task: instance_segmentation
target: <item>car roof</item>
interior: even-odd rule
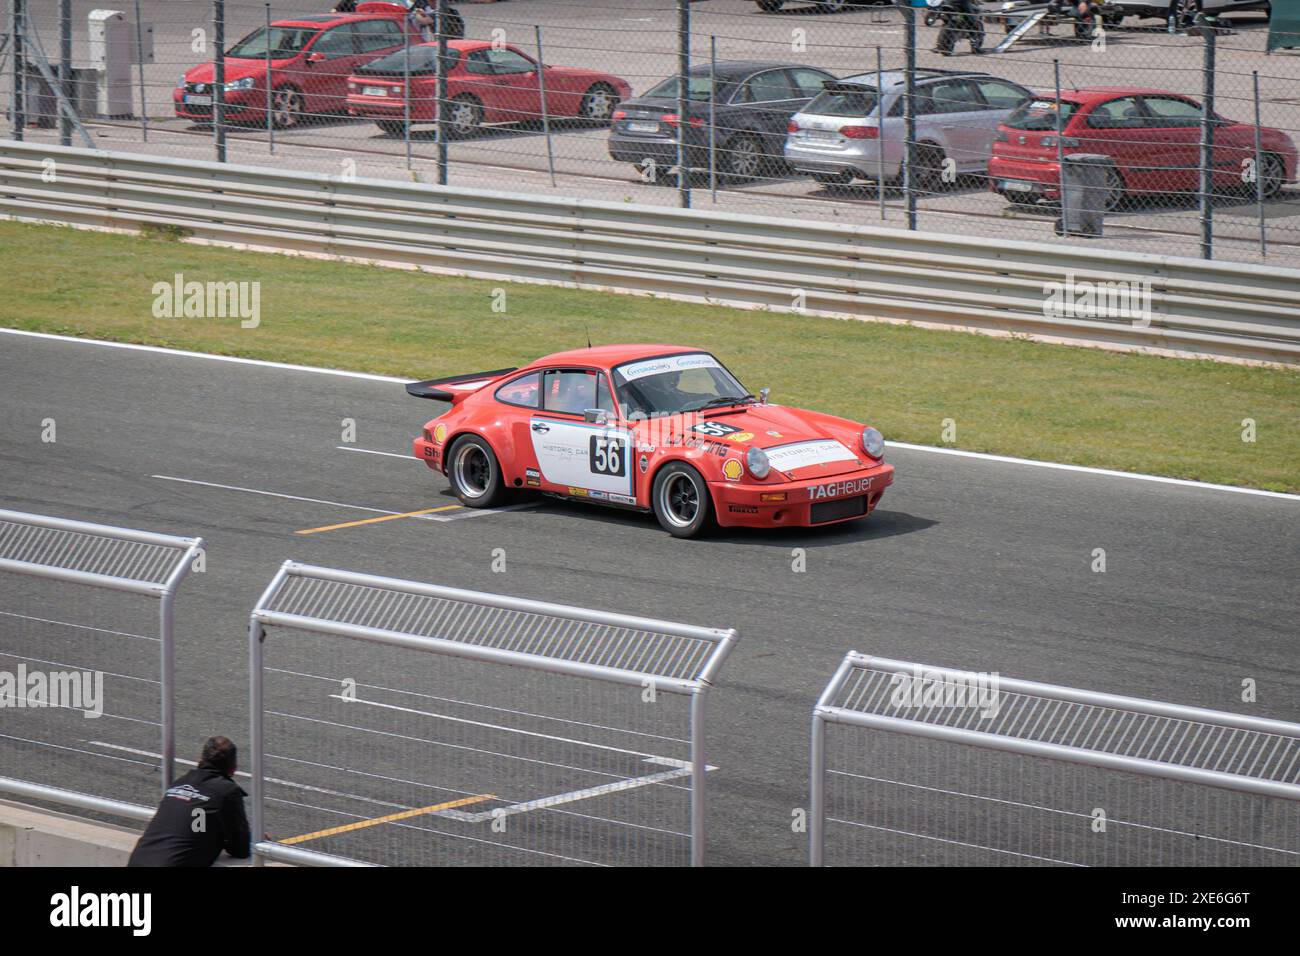
[[[947,78],[983,78],[1002,79],[986,72],[978,71],[948,70],[921,68],[916,71],[918,85]],[[845,77],[835,81],[838,84],[868,86],[875,90],[878,76],[875,70]],[[879,77],[887,92],[905,84],[905,72],[901,70],[882,70]]]
[[[830,74],[827,70],[801,63],[755,60],[718,60],[716,64],[715,75],[721,79],[733,79],[742,78],[763,70],[801,68],[812,69],[818,72]],[[689,75],[698,77],[708,75],[715,68],[707,62],[702,64],[698,62],[692,65]]]
[[[1088,103],[1109,99],[1118,96],[1143,95],[1158,95],[1173,96],[1184,99],[1190,98],[1187,95],[1164,89],[1136,87],[1132,86],[1114,86],[1108,87],[1099,86],[1062,90],[1062,98],[1069,98]]]
[[[296,16],[275,20],[272,26],[302,26],[319,27],[345,24],[351,22],[374,20],[395,20],[400,18],[396,15],[372,13],[362,14],[349,14],[325,13]]]
[[[593,366],[610,368],[629,361],[676,354],[708,351],[704,349],[681,345],[661,344],[615,344],[573,349],[544,356],[527,365],[524,369],[562,365]]]

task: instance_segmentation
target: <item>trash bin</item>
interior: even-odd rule
[[[48,129],[57,126],[58,112],[57,101],[53,90],[39,71],[33,67],[27,67],[24,78],[25,104],[25,117],[29,126]]]
[[[1062,214],[1056,224],[1056,235],[1098,237],[1102,235],[1107,193],[1107,173],[1113,162],[1110,157],[1098,154],[1070,154],[1063,157],[1061,176],[1061,194]]]

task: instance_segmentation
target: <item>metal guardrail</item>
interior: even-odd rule
[[[173,624],[173,604],[177,590],[203,548],[203,538],[186,538],[52,517],[0,510],[0,571],[156,598],[159,603],[158,639],[160,651],[159,673],[161,746],[160,789],[164,794],[175,773],[175,689]],[[0,777],[0,790],[65,803],[68,791],[28,781]],[[125,808],[130,805],[90,795],[79,795],[82,809],[104,809],[107,804]]]
[[[884,319],[1031,335],[1059,341],[1300,365],[1300,270],[1014,241],[1001,241],[876,228],[432,186],[3,141],[0,145],[0,216],[108,228],[175,227],[204,240],[401,263],[439,271],[670,295],[716,303],[839,316]],[[1140,296],[1141,314],[1112,306],[1116,295]],[[1110,304],[1099,307],[1086,296],[1097,292]]]
[[[303,842],[326,842],[331,852],[317,857],[418,864],[547,862],[588,863],[705,862],[705,707],[709,689],[736,638],[733,632],[285,562],[258,602],[250,620],[252,832],[266,832],[269,784],[276,789],[280,828],[312,821],[310,833],[254,845],[255,857],[295,862]],[[383,646],[357,657],[341,638]],[[279,667],[269,665],[267,643],[289,660]]]
[[[956,852],[960,862],[986,862],[999,857],[1057,863],[1112,862],[1126,848],[1122,839],[1095,839],[1110,828],[1167,856],[1161,862],[1203,865],[1237,853],[1233,862],[1300,864],[1300,724],[1127,697],[848,653],[822,695],[813,712],[810,841],[811,864],[826,864],[830,827],[842,840],[831,848],[840,863],[853,863],[872,849],[853,842],[863,834],[886,834],[914,852]],[[840,733],[833,759],[826,733],[834,726]],[[1066,768],[1092,768],[1072,777]],[[999,753],[1013,756],[993,766]]]

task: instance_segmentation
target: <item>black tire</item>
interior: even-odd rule
[[[389,135],[400,136],[404,136],[407,124],[403,121],[397,121],[379,120],[375,123],[381,131]]]
[[[782,7],[785,0],[757,0],[757,4],[761,11],[766,12],[778,12]]]
[[[1285,164],[1281,157],[1275,154],[1268,153],[1262,156],[1261,167],[1257,174],[1261,177],[1263,196],[1265,200],[1273,199],[1280,193],[1285,183],[1286,174],[1285,169]],[[1256,190],[1252,189],[1252,196]]]
[[[844,10],[848,5],[848,0],[819,0],[818,5],[820,12],[825,13],[835,13]]]
[[[728,139],[722,147],[723,154],[721,166],[723,174],[736,181],[749,181],[762,176],[768,167],[768,162],[763,152],[763,144],[759,137],[748,134],[739,134]]]
[[[916,163],[915,185],[921,193],[934,194],[945,191],[949,185],[943,181],[943,169],[946,158],[943,149],[933,143],[918,144],[915,157]]]
[[[671,462],[656,473],[651,496],[652,509],[661,527],[676,538],[691,538],[711,529],[714,523],[713,506],[706,482],[696,469],[682,462]]]
[[[1105,211],[1112,211],[1118,209],[1127,199],[1127,187],[1122,173],[1113,166],[1108,166],[1106,170],[1106,185],[1107,193],[1105,201]]]
[[[1193,26],[1202,11],[1202,0],[1176,0],[1176,19],[1177,25],[1184,28]]]
[[[466,508],[486,508],[496,506],[504,500],[508,492],[502,478],[498,460],[488,443],[477,435],[466,435],[457,439],[451,447],[447,459],[447,475],[454,493]]]
[[[288,129],[304,126],[306,120],[305,101],[301,92],[295,86],[284,85],[273,90],[272,97],[272,123],[275,129]]]
[[[480,101],[472,95],[463,94],[452,99],[448,107],[448,115],[446,121],[447,135],[449,139],[466,139],[481,132],[484,114],[484,110]]]
[[[588,89],[584,95],[579,108],[579,117],[585,121],[600,125],[607,125],[611,122],[612,116],[620,101],[616,90],[607,84],[598,82]]]

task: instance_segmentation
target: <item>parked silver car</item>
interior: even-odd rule
[[[882,72],[883,98],[877,88],[876,72],[861,74],[826,83],[823,91],[790,120],[784,150],[786,160],[794,170],[805,173],[825,185],[845,185],[856,179],[898,181],[905,152],[904,73],[890,70]],[[1020,103],[1033,97],[1032,91],[1016,83],[984,73],[931,70],[917,70],[915,107],[917,138],[915,184],[924,191],[938,191],[960,174],[985,172],[998,126]]]

